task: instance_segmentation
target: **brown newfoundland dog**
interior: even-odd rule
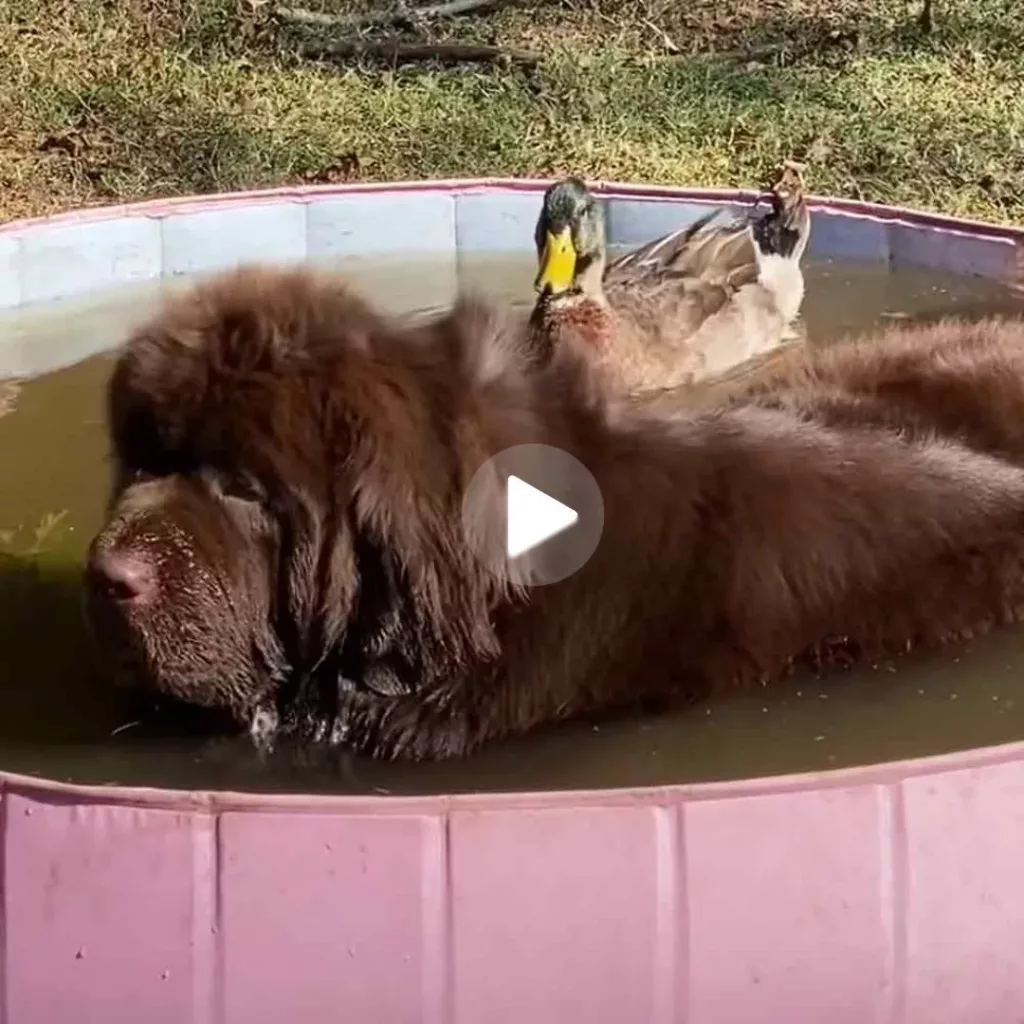
[[[107,524],[92,545],[87,573],[92,621],[122,673],[153,691],[227,713],[266,748],[281,734],[332,742],[385,758],[461,756],[487,742],[574,717],[700,699],[736,685],[770,680],[802,664],[842,664],[960,638],[1019,617],[1024,606],[1024,322],[896,328],[871,341],[817,354],[791,353],[705,412],[684,412],[680,397],[646,403],[602,397],[572,354],[536,366],[515,323],[471,299],[430,322],[411,326],[381,318],[337,279],[301,271],[250,267],[220,276],[173,300],[129,340],[109,384],[109,423],[117,472]],[[489,455],[532,441],[557,446],[589,466],[604,495],[604,531],[584,568],[558,583],[526,589],[484,567],[467,541],[459,511],[465,486]]]

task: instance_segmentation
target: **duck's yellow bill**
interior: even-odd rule
[[[535,283],[535,290],[540,292],[547,288],[553,293],[560,293],[568,290],[572,285],[575,277],[576,253],[572,241],[570,228],[566,227],[556,234],[548,231],[540,259],[540,267]]]

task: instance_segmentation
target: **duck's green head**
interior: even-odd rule
[[[567,177],[551,186],[544,194],[542,208],[535,228],[535,240],[539,267],[534,290],[557,295],[572,289],[582,271],[596,260],[603,260],[605,253],[604,219],[600,205],[579,178]]]

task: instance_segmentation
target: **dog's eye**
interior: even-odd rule
[[[216,488],[223,497],[247,503],[257,503],[263,501],[265,495],[257,482],[250,477],[243,475],[233,475],[216,478]]]
[[[259,502],[264,498],[261,490],[253,481],[246,479],[230,480],[225,490],[226,496],[245,502]]]

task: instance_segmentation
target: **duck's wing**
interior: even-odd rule
[[[604,286],[609,301],[622,322],[631,324],[638,339],[634,346],[649,365],[644,375],[646,383],[703,377],[720,366],[744,359],[750,352],[775,341],[783,328],[773,304],[747,294],[747,286],[756,286],[760,273],[750,215],[738,217],[716,209],[689,225],[627,254],[607,267]]]
[[[804,288],[800,260],[807,242],[809,219],[798,172],[784,171],[772,192],[770,208],[733,213],[717,208],[684,227],[625,254],[606,267],[603,289],[624,330],[620,330],[619,354],[629,349],[638,368],[633,374],[644,387],[696,381],[718,375],[753,356],[802,338],[799,314]]]
[[[727,210],[715,209],[690,224],[641,246],[608,263],[604,278],[606,288],[626,286],[651,286],[672,278],[702,280],[716,284],[735,284],[756,279],[757,269],[751,218],[747,215],[726,217]]]
[[[722,208],[712,210],[692,223],[626,253],[608,264],[604,279],[606,288],[624,286],[649,286],[668,278],[684,278],[737,288],[758,279],[764,258],[774,256],[800,263],[809,238],[810,222],[800,165],[787,160],[769,194],[769,207],[766,211],[756,205],[752,210],[730,215]]]

